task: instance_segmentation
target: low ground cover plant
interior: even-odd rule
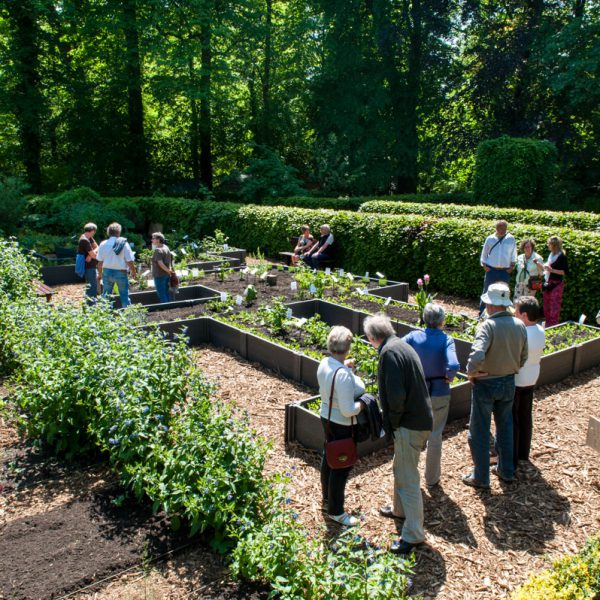
[[[577,554],[566,556],[555,561],[552,568],[531,576],[528,581],[511,595],[511,600],[546,600],[551,598],[558,600],[594,600],[600,596],[600,535],[594,535]]]
[[[548,354],[579,344],[596,339],[600,337],[600,328],[582,326],[576,323],[565,323],[546,330],[546,342],[544,354]]]

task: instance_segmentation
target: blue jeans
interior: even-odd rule
[[[108,269],[104,268],[102,273],[104,290],[103,293],[103,297],[110,298],[115,282],[118,288],[121,305],[124,308],[130,305],[130,302],[128,290],[128,277],[127,272],[114,269]]]
[[[473,475],[476,480],[485,485],[489,485],[489,471],[490,435],[491,417],[493,413],[496,428],[496,447],[498,454],[498,472],[504,479],[512,479],[514,475],[513,446],[513,424],[512,409],[515,391],[514,375],[484,379],[477,379],[473,387],[468,439],[474,465]]]
[[[510,274],[504,269],[500,269],[490,268],[490,270],[485,273],[483,290],[482,294],[485,294],[492,283],[500,282],[504,282],[508,284],[510,278]],[[486,307],[485,303],[481,302],[480,305],[480,315],[482,314]]]
[[[158,277],[154,278],[155,287],[160,303],[166,303],[171,301],[169,290],[170,275]]]
[[[86,296],[90,299],[94,299],[98,295],[97,272],[97,268],[85,268],[85,280],[87,284],[86,289]]]
[[[307,265],[313,268],[318,269],[322,261],[329,260],[332,256],[324,252],[318,255],[315,253],[309,256],[306,256],[303,260]]]

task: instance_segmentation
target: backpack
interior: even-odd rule
[[[85,277],[85,255],[81,254],[77,254],[76,257],[75,268],[75,272],[78,277],[83,278]]]

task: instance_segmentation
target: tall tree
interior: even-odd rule
[[[42,115],[44,111],[44,102],[40,87],[40,68],[39,61],[40,53],[39,40],[40,36],[39,19],[44,6],[36,0],[7,0],[8,17],[12,24],[12,55],[15,67],[17,83],[13,99],[15,112],[19,127],[22,155],[28,182],[33,192],[42,192],[41,154],[42,146]]]

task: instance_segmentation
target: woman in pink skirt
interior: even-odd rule
[[[566,255],[562,248],[562,240],[557,236],[551,236],[548,241],[548,247],[550,251],[547,261],[543,266],[545,274],[545,282],[543,288],[543,307],[546,327],[560,323],[560,314],[564,285],[564,278],[568,273],[568,264]]]

